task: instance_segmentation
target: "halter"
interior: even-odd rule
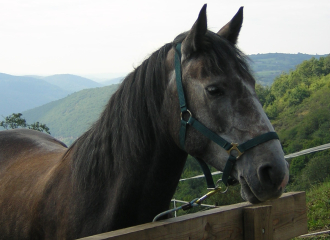
[[[246,151],[260,144],[268,141],[274,139],[279,139],[278,135],[274,132],[270,132],[260,135],[241,144],[234,143],[230,143],[209,129],[193,117],[192,113],[188,110],[183,89],[181,67],[181,43],[178,43],[175,48],[175,68],[177,88],[180,105],[181,112],[181,116],[180,139],[180,144],[183,150],[185,150],[185,143],[187,124],[193,127],[205,136],[226,150],[229,156],[224,169],[222,177],[222,181],[226,186],[233,185],[239,181],[233,178],[229,178],[234,165],[237,159]],[[203,170],[204,174],[206,178],[208,188],[215,188],[213,181],[212,176],[208,167],[205,162],[197,158]],[[189,114],[189,118],[187,121],[182,118],[184,114]],[[233,151],[237,152],[237,157],[232,154]]]

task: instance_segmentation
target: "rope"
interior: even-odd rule
[[[178,181],[184,181],[188,180],[193,179],[204,177],[206,176],[203,174],[201,175],[199,175],[188,178],[181,179]],[[218,171],[211,173],[211,175],[217,175],[223,173],[221,171]]]
[[[289,154],[285,156],[285,159],[288,159],[304,155],[311,153],[320,151],[330,149],[330,143],[326,144],[315,147],[303,150],[295,153]]]
[[[325,150],[330,149],[330,143],[326,144],[311,148],[300,151],[295,153],[290,154],[283,156],[286,158],[284,159],[289,159],[304,155],[309,154],[311,153]],[[180,181],[185,181],[187,180],[201,178],[205,176],[203,175],[198,175],[191,177],[178,180]],[[211,175],[217,175],[222,173],[221,171],[218,171],[211,173]]]
[[[164,216],[176,211],[181,210],[187,210],[193,208],[191,207],[199,206],[199,204],[195,203],[198,199],[199,198],[197,198],[193,200],[187,204],[181,206],[173,209],[168,210],[157,215],[156,216],[153,220],[152,222],[156,222],[160,217]]]
[[[200,206],[203,201],[209,197],[222,190],[222,188],[221,187],[217,187],[215,188],[206,194],[199,198],[197,198],[193,200],[188,203],[176,208],[165,211],[157,215],[156,216],[153,220],[153,222],[157,221],[160,217],[167,215],[171,213],[179,210],[183,210],[185,211],[192,208],[196,206]],[[227,189],[221,193],[225,193],[227,191],[228,187],[227,188]]]

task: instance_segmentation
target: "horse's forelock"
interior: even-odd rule
[[[249,65],[249,58],[242,52],[235,45],[224,38],[208,30],[204,36],[203,43],[200,47],[198,51],[187,54],[188,58],[183,61],[188,61],[191,59],[197,58],[202,56],[205,62],[204,64],[212,74],[228,74],[228,75],[234,71],[240,75],[245,80],[254,82]],[[177,36],[174,41],[174,45],[183,42],[188,34],[188,31]]]

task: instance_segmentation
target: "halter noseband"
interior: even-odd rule
[[[187,123],[188,124],[193,127],[205,136],[226,150],[229,156],[224,169],[222,177],[222,181],[226,186],[236,184],[237,180],[233,178],[229,178],[234,165],[237,159],[246,151],[260,144],[268,141],[274,139],[279,139],[278,135],[274,132],[270,132],[260,135],[241,144],[234,143],[230,143],[209,129],[193,117],[191,112],[188,110],[183,89],[181,67],[181,43],[178,43],[175,48],[175,68],[177,88],[180,105],[181,113],[180,141],[181,148],[185,150],[185,143]],[[212,176],[208,167],[204,161],[197,158],[203,170],[207,182],[208,188],[215,188],[213,181]],[[189,118],[186,122],[183,118],[184,113],[189,114]],[[235,150],[238,154],[237,156],[233,156],[231,152]]]

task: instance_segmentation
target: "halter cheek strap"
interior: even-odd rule
[[[181,63],[181,43],[176,45],[175,52],[175,65],[176,81],[181,113],[180,132],[180,144],[183,150],[185,148],[186,130],[188,125],[192,126],[198,131],[211,140],[226,150],[229,156],[224,169],[222,177],[222,181],[226,186],[235,184],[238,180],[229,177],[232,170],[237,159],[246,151],[252,148],[270,140],[275,139],[279,139],[278,135],[274,132],[269,132],[258,136],[239,145],[235,143],[230,143],[209,129],[200,122],[193,117],[191,112],[187,108],[182,82]],[[205,162],[197,158],[197,159],[201,166],[203,171],[206,178],[208,188],[215,188],[212,176],[208,167]],[[183,115],[190,115],[187,121],[183,119]],[[237,156],[232,155],[232,151],[237,152]]]

